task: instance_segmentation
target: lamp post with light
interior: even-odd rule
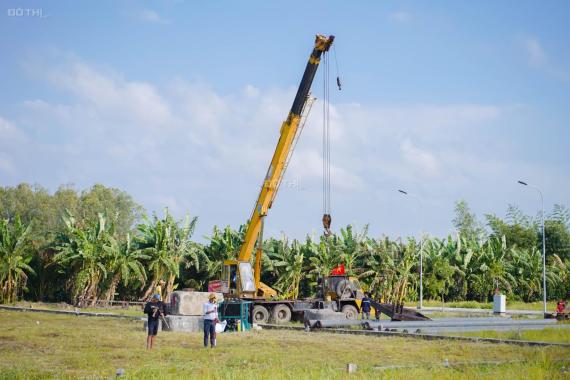
[[[542,251],[543,271],[542,275],[543,279],[543,311],[545,315],[547,311],[547,300],[546,277],[546,262],[545,239],[545,231],[544,208],[544,200],[542,192],[537,186],[531,185],[526,182],[519,180],[518,183],[524,186],[531,187],[537,191],[540,197],[541,205],[541,213],[542,235]]]
[[[419,304],[418,309],[423,309],[423,248],[424,244],[423,227],[423,206],[420,198],[419,197],[404,190],[400,189],[397,191],[404,195],[409,196],[413,198],[418,202],[419,208],[419,213],[421,230],[420,259],[419,267],[420,275],[420,280],[419,287],[420,285],[419,298]]]

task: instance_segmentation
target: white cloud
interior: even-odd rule
[[[161,16],[155,11],[147,9],[145,9],[138,12],[138,16],[140,20],[151,23],[167,24],[171,22],[167,19]]]
[[[255,98],[259,97],[260,93],[260,90],[254,86],[249,84],[245,86],[244,91],[244,92],[246,96],[251,98]]]
[[[57,102],[34,97],[20,105],[18,117],[10,121],[0,118],[0,171],[13,182],[24,181],[41,183],[55,189],[60,183],[74,183],[81,188],[100,182],[127,190],[150,211],[161,211],[165,205],[179,216],[188,211],[201,217],[197,235],[209,232],[214,224],[236,226],[247,218],[279,136],[279,128],[295,95],[295,88],[269,89],[246,85],[233,93],[220,93],[204,83],[192,83],[178,79],[162,86],[142,81],[135,81],[74,57],[66,57],[42,68],[42,75],[67,101]],[[486,104],[424,104],[387,106],[380,104],[331,104],[332,182],[336,226],[351,222],[380,222],[378,215],[390,215],[398,212],[393,198],[398,187],[428,189],[441,204],[448,204],[470,192],[474,183],[492,186],[515,172],[534,174],[534,170],[510,155],[508,140],[494,138],[512,113],[523,114],[525,109]],[[315,229],[313,214],[319,213],[322,175],[321,140],[321,104],[317,101],[293,157],[277,202],[272,211],[272,231],[284,230],[296,237]],[[9,135],[12,142],[18,136],[20,143],[3,144]],[[381,224],[384,232],[390,232],[391,225]]]
[[[28,140],[26,134],[16,126],[13,122],[1,117],[0,118],[0,174],[5,174],[0,176],[0,182],[4,182],[4,181],[8,175],[13,175],[17,174],[16,166],[15,162],[21,150],[28,144]]]
[[[531,66],[565,82],[570,82],[570,72],[568,69],[561,67],[551,59],[543,47],[542,44],[538,38],[534,36],[528,36],[522,39],[522,45],[526,52],[528,61]]]
[[[5,156],[5,155],[0,153],[0,172],[3,172],[9,174],[14,174],[15,170],[14,166],[10,158]]]
[[[227,189],[227,193],[233,200],[235,191],[248,191],[244,199],[249,203],[266,169],[279,135],[279,127],[287,114],[295,89],[260,89],[248,84],[235,94],[220,94],[205,84],[191,83],[178,79],[161,88],[146,82],[133,82],[110,70],[101,68],[72,56],[65,56],[54,64],[42,67],[42,78],[46,78],[56,89],[65,91],[72,100],[62,104],[40,99],[32,99],[22,103],[26,122],[33,129],[39,150],[30,148],[28,159],[48,162],[53,166],[48,180],[37,178],[34,182],[72,182],[87,186],[96,181],[112,184],[116,182],[129,191],[144,183],[141,199],[151,204],[150,209],[159,209],[166,204],[174,211],[182,211],[193,205],[209,205],[207,197]],[[320,189],[321,161],[319,153],[321,136],[317,125],[307,126],[303,140],[304,145],[293,158],[289,178],[298,178],[307,189]],[[339,160],[332,168],[334,180],[342,190],[363,185],[357,173],[349,172]],[[337,140],[342,133],[337,127],[332,127],[333,140]],[[192,192],[201,189],[199,194],[181,195],[179,188]],[[334,106],[330,108],[332,120],[339,119]],[[245,217],[242,213],[236,213],[241,223]]]
[[[411,166],[414,172],[423,176],[434,177],[439,175],[440,165],[434,154],[426,150],[416,147],[410,140],[406,139],[400,143],[400,149],[406,162]]]
[[[154,86],[143,82],[128,81],[120,77],[102,73],[86,63],[77,59],[73,59],[47,73],[49,78],[57,86],[73,93],[82,98],[86,106],[93,107],[96,111],[118,119],[136,121],[145,125],[151,124],[163,125],[169,122],[171,118],[169,107],[157,92]]]
[[[21,143],[25,140],[25,136],[23,132],[16,128],[16,126],[11,122],[1,117],[0,118],[0,144],[4,143],[5,144]]]
[[[528,37],[524,42],[525,47],[528,55],[529,62],[531,65],[538,66],[547,63],[548,60],[546,54],[543,49],[539,41],[536,37]]]
[[[388,15],[391,20],[402,23],[408,22],[412,20],[413,18],[412,14],[408,12],[402,11],[395,11],[397,12],[393,12]]]
[[[323,175],[323,166],[322,154],[315,149],[306,149],[294,152],[294,157],[287,173],[287,178],[291,178],[298,179],[302,184],[309,183],[316,184],[321,183]],[[339,165],[331,164],[331,187],[343,190],[354,190],[358,189],[362,190],[364,186],[364,182],[355,171],[351,171]]]

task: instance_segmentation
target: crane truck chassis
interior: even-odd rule
[[[361,301],[364,294],[357,279],[344,275],[330,275],[317,280],[317,294],[315,298],[296,300],[276,300],[252,299],[251,322],[264,324],[269,322],[281,324],[295,320],[302,321],[306,319],[306,312],[318,312],[320,318],[327,317],[334,319],[344,318],[349,319],[357,319],[361,311]],[[415,310],[403,307],[403,305],[396,305],[372,300],[371,305],[375,310],[377,320],[382,313],[394,321],[431,320]],[[236,298],[235,283],[220,283],[221,291],[229,298]]]

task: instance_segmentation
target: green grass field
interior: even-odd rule
[[[487,309],[493,309],[493,302],[488,302],[466,301],[448,302],[442,303],[441,300],[423,300],[423,307],[435,307],[464,308]],[[507,310],[524,310],[543,311],[543,302],[533,302],[527,303],[520,301],[507,301]],[[552,312],[556,309],[556,302],[550,300],[547,304],[547,311]],[[406,307],[417,307],[417,302],[406,302]]]
[[[142,306],[137,306],[133,305],[125,308],[118,306],[92,307],[87,307],[76,309],[82,312],[109,313],[130,316],[142,316]],[[74,311],[76,308],[71,305],[63,303],[47,303],[31,302],[21,301],[10,305],[19,307],[28,308],[42,309],[59,310]]]
[[[291,379],[346,378],[346,363],[357,363],[359,371],[350,378],[442,378],[446,379],[467,378],[489,379],[500,378],[569,378],[570,349],[552,347],[538,348],[491,344],[444,341],[429,341],[391,337],[375,337],[266,330],[256,332],[219,334],[219,348],[203,349],[200,334],[165,332],[158,334],[156,350],[148,351],[144,349],[146,335],[142,328],[142,322],[123,320],[20,312],[0,311],[3,327],[0,333],[0,378],[38,378],[84,378],[93,379],[113,377],[118,368],[124,368],[126,378],[139,379],[175,378],[242,379]],[[502,364],[468,364],[496,360],[509,363]],[[449,369],[441,365],[446,358],[450,364]],[[391,370],[386,366],[405,366]]]
[[[78,310],[86,312],[111,313],[132,316],[141,316],[141,306],[132,306],[125,308],[117,305],[112,307],[86,307]],[[75,308],[71,305],[63,303],[42,303],[21,301],[12,305],[27,308],[32,307],[38,309],[52,309],[73,311]],[[443,304],[445,307],[454,308],[468,308],[491,309],[493,305],[490,302],[484,303],[473,301],[463,301],[461,302],[451,302]],[[517,301],[507,302],[507,309],[516,310],[528,310],[541,311],[543,307],[541,302],[526,303]],[[442,307],[441,301],[433,300],[424,300],[424,307]],[[447,317],[468,316],[469,314],[458,313],[452,315],[447,312],[440,317]],[[549,311],[554,311],[556,304],[555,302],[548,302],[547,306]],[[408,302],[405,306],[414,308],[418,306],[416,302]],[[388,317],[382,316],[383,320]],[[371,314],[374,315],[374,309]],[[429,315],[434,317],[434,314]]]
[[[517,340],[540,341],[549,342],[570,343],[570,329],[552,328],[546,328],[541,330],[524,330],[502,331],[481,331],[475,332],[453,333],[447,335],[465,336],[487,338],[510,339]]]

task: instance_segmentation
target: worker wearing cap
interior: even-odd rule
[[[154,341],[158,331],[159,323],[159,318],[165,316],[165,310],[163,302],[161,300],[160,294],[154,294],[149,302],[147,302],[144,309],[144,313],[148,315],[147,325],[148,329],[147,344],[147,349],[153,349]]]
[[[216,298],[215,294],[211,293],[208,297],[209,301],[203,305],[204,325],[204,347],[208,347],[208,338],[210,341],[210,345],[213,349],[216,345],[216,332],[215,327],[218,320],[218,316]]]
[[[155,291],[154,293],[159,295],[159,300],[162,301],[162,288],[164,287],[165,283],[166,282],[162,279],[157,283],[159,284],[155,287]]]

